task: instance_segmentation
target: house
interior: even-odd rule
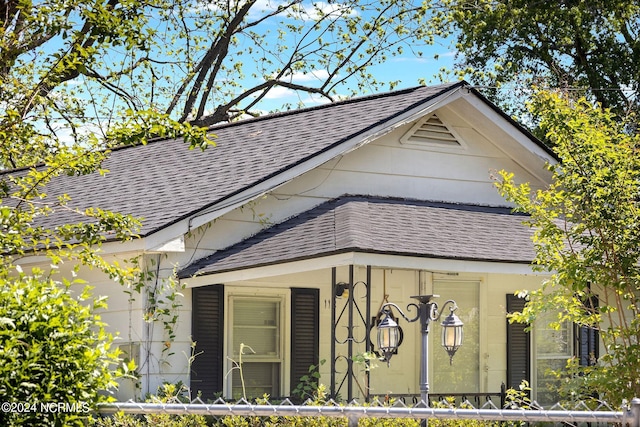
[[[553,399],[546,390],[546,368],[560,363],[576,352],[595,351],[575,344],[579,334],[567,325],[560,348],[548,353],[541,341],[558,341],[558,333],[541,327],[530,337],[521,325],[507,325],[506,312],[523,307],[513,292],[538,287],[543,279],[529,267],[534,255],[530,231],[497,193],[491,175],[497,170],[506,169],[535,188],[545,187],[552,177],[544,164],[557,162],[549,149],[465,82],[428,87],[418,87],[215,126],[217,146],[203,152],[187,150],[181,140],[157,140],[145,145],[114,150],[104,166],[110,173],[61,178],[49,187],[49,194],[67,192],[78,207],[96,206],[145,218],[139,239],[129,242],[109,242],[102,247],[106,258],[123,263],[135,257],[149,272],[143,295],[127,295],[119,285],[93,271],[81,271],[101,295],[109,295],[109,308],[102,317],[120,337],[121,347],[139,363],[139,384],[124,383],[119,399],[152,392],[164,381],[183,381],[204,398],[241,397],[243,385],[249,396],[288,396],[312,365],[319,365],[320,381],[341,398],[360,399],[373,395],[418,393],[419,325],[400,321],[404,341],[388,367],[379,361],[369,370],[362,361],[364,353],[375,351],[375,326],[382,303],[393,302],[405,308],[416,294],[437,294],[439,304],[454,298],[465,327],[465,342],[451,363],[439,342],[439,324],[433,323],[430,351],[430,386],[433,393],[488,393],[498,391],[502,383],[515,387],[525,378],[531,382],[535,399],[545,402]],[[169,288],[174,272],[184,289],[177,303],[163,302],[175,321],[144,322],[151,295],[160,295]],[[244,385],[234,366],[242,358]]]

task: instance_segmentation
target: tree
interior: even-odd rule
[[[99,247],[108,239],[128,240],[135,236],[140,221],[125,214],[106,211],[97,207],[79,210],[66,195],[48,196],[46,190],[51,181],[64,174],[108,173],[100,168],[111,147],[122,144],[144,143],[150,135],[182,137],[193,147],[205,147],[211,143],[205,131],[176,121],[152,111],[125,112],[108,126],[92,127],[95,123],[87,119],[86,106],[101,107],[99,101],[77,98],[71,82],[95,66],[106,49],[122,45],[131,49],[144,47],[144,38],[139,35],[135,17],[136,5],[113,1],[103,5],[86,2],[43,1],[34,5],[27,1],[0,1],[2,29],[0,40],[0,164],[2,169],[21,167],[0,173],[0,356],[0,394],[11,411],[2,415],[3,425],[66,425],[82,423],[79,417],[107,396],[100,394],[114,386],[119,362],[117,352],[111,348],[112,336],[106,332],[95,310],[106,307],[103,299],[94,296],[75,279],[59,273],[61,264],[72,265],[72,276],[82,265],[100,269],[117,282],[129,288],[139,277],[137,268],[111,264],[99,255]],[[46,257],[50,271],[36,270],[22,271],[21,260],[29,256]],[[47,226],[47,218],[59,213],[71,219],[66,225]],[[42,409],[49,404],[76,405],[63,411]],[[58,36],[57,49],[45,50],[45,44],[54,42]],[[74,18],[84,19],[84,24],[74,28]]]
[[[90,131],[104,138],[109,127],[124,117],[142,119],[130,112],[145,112],[147,120],[151,112],[181,124],[204,126],[249,115],[261,115],[261,103],[278,88],[321,98],[315,101],[325,102],[368,89],[378,89],[383,85],[368,72],[370,66],[409,49],[417,50],[434,37],[427,29],[427,9],[419,2],[398,0],[364,1],[348,0],[327,2],[295,0],[280,2],[249,0],[244,1],[192,0],[186,2],[169,0],[44,0],[37,2],[18,0],[1,0],[0,7],[2,34],[0,38],[0,104],[5,111],[0,117],[0,136],[5,140],[0,153],[6,167],[19,167],[40,161],[40,152],[58,148],[61,140],[80,142]]]
[[[585,398],[594,391],[611,404],[640,395],[640,217],[640,155],[640,136],[626,133],[625,122],[635,120],[635,116],[617,117],[609,110],[596,108],[588,100],[571,101],[557,93],[537,92],[531,109],[542,118],[541,125],[561,161],[553,167],[553,183],[547,188],[533,193],[527,184],[516,184],[512,173],[501,171],[498,186],[501,194],[516,205],[516,210],[529,214],[528,224],[534,229],[535,267],[551,274],[541,289],[527,293],[529,300],[522,312],[513,316],[513,320],[530,323],[543,312],[551,310],[558,313],[556,322],[571,322],[598,330],[605,349],[596,366],[580,369],[569,363],[575,376],[565,377],[575,393],[585,392],[580,397]]]
[[[124,286],[130,286],[137,278],[137,269],[111,264],[100,256],[99,247],[109,238],[128,240],[134,236],[140,221],[129,216],[96,208],[81,210],[73,208],[68,197],[61,195],[53,200],[43,191],[47,184],[61,174],[82,174],[96,170],[108,152],[85,147],[61,145],[56,151],[46,154],[43,166],[7,172],[1,175],[0,200],[0,349],[0,396],[9,410],[1,416],[2,425],[83,425],[81,419],[98,402],[108,398],[101,393],[113,387],[118,376],[118,352],[111,347],[113,337],[107,333],[96,311],[107,306],[101,297],[92,297],[89,289],[78,280],[58,273],[62,264],[72,265],[72,277],[82,265],[100,269]],[[47,258],[49,266],[47,271],[39,269],[24,270],[20,265],[23,257],[39,256]],[[74,220],[65,225],[48,228],[42,220],[58,213],[71,213]],[[47,406],[54,404],[72,405],[64,410]]]
[[[5,426],[34,425],[84,425],[80,420],[87,417],[96,402],[102,400],[96,390],[107,390],[115,386],[116,370],[119,363],[117,350],[112,347],[113,337],[105,331],[105,326],[94,310],[104,307],[104,300],[98,299],[87,305],[90,296],[87,290],[75,297],[70,290],[71,283],[60,284],[40,272],[12,279],[3,278],[3,296],[0,300],[0,345],[3,349],[0,366],[0,391],[4,404],[0,419]],[[58,404],[66,405],[63,409]]]
[[[78,298],[70,285],[75,280],[58,272],[60,264],[99,268],[115,281],[134,290],[143,273],[136,268],[110,264],[100,256],[99,248],[107,239],[120,240],[134,239],[140,222],[125,213],[110,212],[96,207],[80,210],[67,195],[47,196],[47,185],[62,174],[109,173],[100,166],[112,148],[124,144],[140,144],[155,136],[183,137],[191,148],[205,148],[213,143],[204,126],[261,113],[261,103],[279,87],[331,101],[354,92],[383,86],[368,71],[370,66],[432,39],[425,26],[427,12],[420,2],[389,0],[365,2],[352,0],[320,2],[293,0],[278,3],[269,1],[75,0],[0,0],[0,170],[0,254],[0,346],[11,351],[0,352],[0,364],[24,376],[0,382],[0,392],[6,397],[25,384],[24,394],[15,394],[13,398],[46,403],[59,398],[61,403],[96,402],[103,398],[98,392],[113,385],[115,354],[109,350],[110,337],[103,333],[92,307],[95,301],[100,307],[104,302],[84,291]],[[70,353],[67,345],[50,346],[47,352],[31,353],[31,349],[65,334],[58,328],[36,328],[46,316],[59,326],[67,325],[64,319],[47,311],[48,307],[58,307],[61,314],[77,316],[82,326],[94,323],[96,334],[74,328],[79,347],[92,348],[97,352]],[[46,257],[52,271],[22,271],[20,261],[29,256]],[[66,225],[47,226],[48,218],[62,213],[69,219]],[[53,421],[63,425],[74,421],[61,414]],[[23,308],[34,315],[25,320]],[[75,357],[82,363],[65,364]],[[24,379],[34,374],[33,384]]]
[[[640,85],[640,2],[624,0],[595,0],[591,1],[573,0],[549,1],[505,0],[444,0],[441,15],[446,25],[453,25],[456,36],[460,70],[471,75],[475,82],[492,86],[514,83],[518,85],[535,83],[574,91],[621,115],[632,109],[637,110]]]

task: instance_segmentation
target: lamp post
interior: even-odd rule
[[[418,310],[415,318],[409,318],[395,303],[385,303],[381,308],[382,319],[378,327],[378,346],[388,366],[392,356],[398,348],[400,336],[398,324],[393,317],[392,308],[395,308],[406,321],[411,322],[420,321],[421,329],[421,342],[420,385],[421,399],[427,407],[429,406],[428,397],[429,390],[428,373],[428,337],[430,322],[439,320],[441,316],[436,302],[430,302],[432,298],[438,297],[438,295],[421,295],[410,297],[418,300],[418,303],[410,303],[407,307],[407,311]],[[449,300],[444,303],[443,308],[451,304],[449,315],[442,322],[442,345],[449,355],[451,364],[455,353],[462,344],[463,334],[463,323],[454,312],[458,307],[454,300]]]

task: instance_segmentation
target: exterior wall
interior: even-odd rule
[[[124,379],[119,381],[120,385],[114,397],[121,401],[142,397],[148,393],[156,393],[163,382],[173,383],[181,381],[188,385],[189,369],[189,358],[191,354],[191,288],[179,289],[177,316],[175,324],[170,319],[176,311],[171,309],[165,316],[157,315],[158,321],[148,322],[149,292],[138,293],[125,288],[96,269],[81,268],[76,277],[86,281],[93,288],[93,293],[96,297],[107,296],[108,308],[99,312],[102,319],[108,326],[107,330],[116,337],[115,344],[124,352],[123,356],[129,356],[135,358],[139,380]],[[160,300],[169,293],[170,279],[174,271],[174,266],[170,261],[171,257],[166,254],[144,254],[141,252],[122,254],[105,259],[110,262],[118,261],[122,266],[129,260],[137,256],[149,275],[146,285],[148,289],[159,289]],[[165,323],[170,327],[175,339],[171,341],[165,328]],[[71,272],[64,265],[61,272],[66,277],[71,277]],[[159,305],[164,308],[170,307],[165,297]],[[82,285],[76,285],[79,294]]]
[[[461,108],[463,101],[443,107],[436,111],[439,118],[460,137],[463,149],[401,144],[400,140],[413,124],[407,124],[386,135],[298,177],[267,194],[201,227],[192,229],[186,234],[184,251],[176,247],[167,252],[118,255],[120,261],[135,255],[144,255],[144,263],[154,275],[148,279],[150,288],[165,288],[173,271],[220,249],[224,249],[265,228],[311,208],[327,200],[346,194],[357,194],[451,202],[496,205],[505,205],[495,189],[491,177],[492,171],[504,169],[514,172],[521,180],[531,182],[533,189],[542,185],[543,179],[531,172],[485,136],[496,134],[502,142],[510,137],[495,126],[471,115],[475,110]],[[118,398],[127,398],[155,391],[162,382],[188,381],[189,361],[191,354],[191,290],[183,289],[180,304],[170,315],[177,314],[177,321],[171,324],[175,340],[170,343],[163,321],[153,323],[145,322],[147,295],[137,295],[131,302],[122,288],[94,271],[81,272],[97,292],[109,295],[110,306],[102,316],[114,332],[119,332],[123,344],[133,342],[139,345],[138,363],[141,380],[138,388],[126,383]],[[318,271],[225,284],[247,288],[316,287],[321,290],[321,359],[329,360],[331,284],[328,269]],[[393,391],[402,392],[415,391],[418,362],[416,358],[417,326],[407,326],[407,338],[400,353],[394,357],[391,368],[381,367],[372,372],[371,392]],[[480,326],[491,331],[483,352],[481,388],[495,390],[504,375],[504,324],[503,306],[480,306],[480,313],[488,313]],[[410,296],[428,290],[429,282],[418,270],[387,270],[375,269],[373,273],[372,310],[380,306],[384,296],[379,288],[385,282],[392,301],[407,304]],[[499,301],[504,305],[504,294],[523,287],[520,282],[534,279],[516,276],[491,275],[479,276],[482,281],[481,301]],[[322,368],[323,382],[330,370],[328,362]],[[357,269],[356,280],[364,280],[364,270]],[[339,268],[339,280],[346,281],[344,268]]]
[[[99,310],[96,312],[107,325],[107,331],[114,335],[114,346],[118,346],[124,352],[132,351],[134,357],[139,367],[145,369],[140,363],[141,359],[139,352],[142,343],[146,342],[148,324],[144,320],[144,300],[142,296],[133,294],[133,298],[129,298],[125,288],[112,280],[105,274],[98,270],[82,266],[77,272],[72,272],[73,265],[69,263],[59,265],[58,273],[61,277],[74,278],[85,281],[86,283],[72,285],[71,290],[77,294],[81,293],[85,286],[92,286],[92,295],[96,298],[107,297],[108,308]],[[119,381],[120,385],[114,396],[119,400],[127,400],[140,394],[139,386],[136,381],[125,379]],[[118,262],[122,266],[127,266],[129,260],[141,254],[140,253],[129,252],[113,255],[104,255],[105,260],[110,263]],[[48,268],[48,264],[43,263],[42,259],[25,258],[20,264],[25,271],[33,267]]]
[[[542,277],[535,275],[442,272],[438,273],[417,270],[387,269],[373,267],[371,279],[371,315],[375,316],[384,301],[394,302],[404,309],[412,301],[410,296],[433,292],[433,284],[449,280],[460,282],[479,283],[478,304],[480,341],[474,343],[467,337],[466,347],[479,346],[478,359],[478,392],[499,392],[501,383],[506,380],[506,321],[505,308],[506,294],[522,289],[539,287]],[[354,364],[356,374],[355,397],[360,399],[368,386],[371,394],[404,393],[419,393],[418,381],[419,375],[420,331],[418,323],[408,323],[400,318],[399,323],[404,331],[404,341],[388,367],[382,362],[373,360],[369,385],[365,381],[364,365]],[[322,383],[329,386],[331,375],[331,329],[333,325],[331,315],[332,294],[331,289],[331,269],[324,269],[303,273],[283,275],[253,280],[225,283],[225,289],[250,289],[260,293],[259,289],[289,289],[293,287],[307,287],[320,289],[320,359],[325,361],[320,370]],[[437,378],[439,368],[448,364],[448,357],[440,346],[440,336],[434,333],[430,337],[430,377],[432,381]],[[357,326],[354,335],[358,342],[354,343],[354,354],[361,354],[366,351],[361,329]],[[354,282],[366,280],[366,267],[361,266],[354,268]],[[339,267],[337,271],[337,282],[349,280],[347,267]],[[346,322],[341,322],[336,329],[337,339],[345,339]],[[354,296],[364,311],[364,294],[360,292]],[[435,393],[451,393],[451,389],[435,388],[433,383],[431,391]],[[453,362],[453,369],[460,369],[461,356],[457,355]],[[347,347],[337,345],[337,356],[344,355]],[[369,338],[375,343],[375,328]],[[197,284],[204,285],[206,281],[201,278]],[[339,363],[337,367],[340,372],[345,367]],[[287,319],[287,327],[295,319]],[[346,398],[344,387],[340,396]],[[407,315],[412,316],[415,312],[407,311]],[[435,302],[444,303],[444,297]],[[285,388],[292,387],[296,384],[287,384]]]
[[[197,259],[242,240],[273,224],[278,223],[331,199],[347,194],[351,194],[487,205],[507,205],[495,189],[492,177],[496,171],[504,169],[515,173],[519,180],[529,182],[534,190],[544,185],[541,180],[512,159],[496,145],[476,130],[450,107],[443,107],[435,112],[459,136],[464,144],[464,148],[443,148],[426,145],[402,144],[399,139],[410,130],[414,123],[407,124],[376,140],[303,175],[265,195],[217,219],[205,228],[191,231],[192,235],[186,239],[187,255],[179,259],[182,266],[186,260]],[[195,251],[194,257],[190,251]]]

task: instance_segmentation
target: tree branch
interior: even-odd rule
[[[238,12],[229,23],[222,36],[215,41],[210,48],[201,62],[200,70],[187,99],[184,106],[182,115],[179,121],[186,121],[195,103],[207,74],[208,74],[215,59],[223,52],[227,51],[231,38],[238,28],[251,8],[258,0],[250,0],[243,4]]]

